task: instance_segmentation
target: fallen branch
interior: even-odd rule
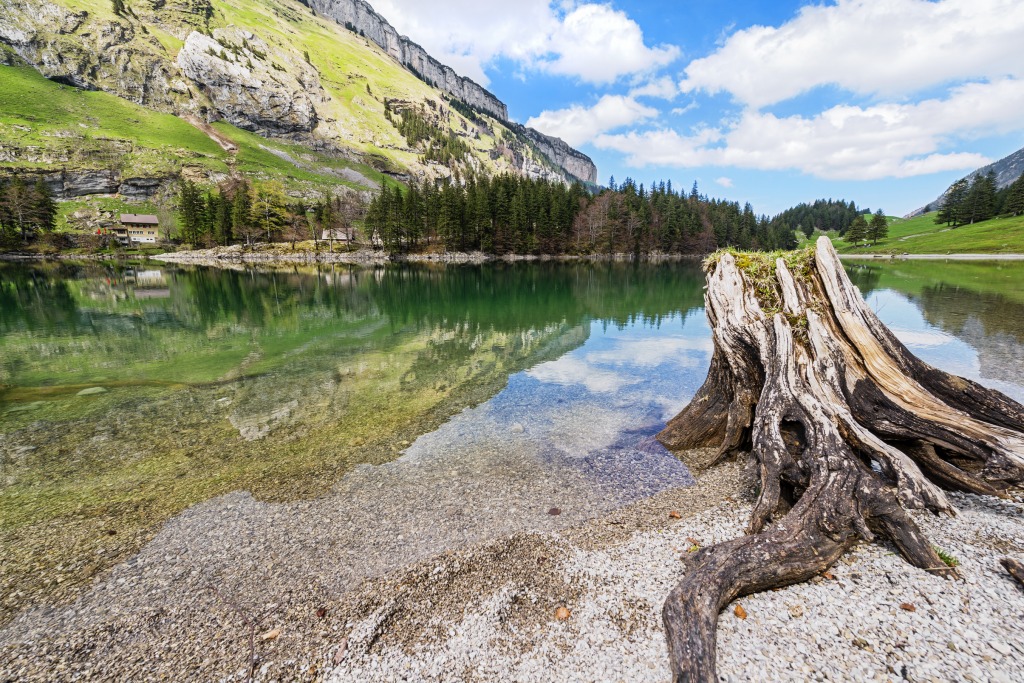
[[[1004,558],[1000,561],[1002,565],[1013,578],[1024,588],[1024,564],[1016,560],[1009,558]]]
[[[917,509],[956,514],[943,489],[1006,497],[1007,488],[1024,480],[1024,408],[1000,393],[932,368],[913,356],[877,318],[849,280],[828,238],[821,238],[814,249],[780,255],[718,253],[707,261],[706,311],[714,333],[714,352],[708,377],[694,399],[657,437],[670,449],[682,453],[697,448],[718,447],[716,462],[742,452],[751,452],[760,472],[760,491],[752,513],[747,536],[698,551],[682,581],[672,590],[662,610],[675,681],[715,681],[716,628],[720,611],[738,596],[804,581],[832,566],[853,544],[880,536],[892,542],[907,561],[926,571],[953,578],[958,572],[944,563],[907,511]]]

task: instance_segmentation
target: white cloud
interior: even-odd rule
[[[707,354],[713,352],[713,342],[711,338],[667,337],[659,338],[624,339],[617,342],[613,349],[591,352],[585,358],[587,362],[593,365],[609,365],[648,368],[653,368],[667,363],[671,363],[684,368],[693,367],[705,362]]]
[[[571,145],[576,146],[589,142],[599,135],[621,127],[635,124],[656,117],[659,112],[655,109],[643,105],[630,97],[618,95],[605,95],[593,106],[588,108],[577,105],[564,109],[544,112],[528,120],[526,125],[542,132],[562,139]]]
[[[680,93],[679,88],[676,82],[672,78],[665,76],[650,81],[640,86],[634,88],[629,92],[629,96],[634,98],[641,97],[646,97],[657,98],[671,101]]]
[[[933,348],[956,342],[956,338],[938,331],[914,330],[898,327],[891,327],[892,332],[898,339],[909,347],[924,348]]]
[[[715,183],[724,188],[732,188],[734,183],[732,179],[727,177],[720,177],[715,180]]]
[[[541,58],[537,65],[550,73],[578,77],[590,83],[609,83],[624,75],[648,72],[672,62],[679,57],[680,50],[675,46],[646,47],[641,28],[623,12],[614,10],[609,5],[583,4],[571,11],[552,34],[548,48],[556,55],[553,59]]]
[[[583,385],[590,391],[596,393],[612,393],[620,391],[623,387],[641,382],[641,380],[608,370],[595,367],[587,362],[571,355],[567,355],[557,360],[543,363],[527,371],[528,376],[543,382],[561,385]]]
[[[648,73],[675,60],[680,54],[676,46],[646,46],[641,28],[623,12],[605,4],[539,0],[521,0],[513,4],[502,0],[447,0],[442,3],[427,3],[420,0],[375,0],[373,6],[398,29],[422,45],[435,57],[482,84],[487,85],[485,66],[500,57],[510,58],[527,68],[580,79],[590,83],[611,83],[624,76]]]
[[[1018,129],[1024,102],[1024,80],[1009,78],[990,83],[971,83],[952,89],[947,98],[926,100],[916,104],[881,104],[869,107],[838,106],[809,117],[794,115],[785,118],[747,108],[737,120],[719,128],[705,128],[687,136],[666,129],[615,135],[600,135],[593,143],[600,148],[616,150],[628,155],[628,163],[635,166],[662,165],[677,167],[728,166],[766,170],[796,169],[819,177],[831,179],[862,180],[920,175],[934,172],[973,169],[990,161],[974,153],[939,153],[947,138],[978,133],[996,134]]]
[[[794,19],[778,27],[755,26],[733,33],[715,53],[689,63],[681,87],[684,92],[702,90],[710,93],[729,92],[741,103],[757,108],[784,101],[819,86],[832,85],[863,95],[901,96],[958,81],[1024,77],[1024,60],[1019,58],[1024,27],[1024,4],[1017,0],[886,0],[839,0],[834,4],[805,6]]]

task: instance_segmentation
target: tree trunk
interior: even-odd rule
[[[926,571],[954,578],[957,572],[945,565],[908,513],[911,508],[956,514],[942,488],[1005,497],[1008,488],[1024,480],[1024,408],[1000,393],[932,368],[913,356],[877,318],[849,280],[829,240],[822,237],[814,249],[791,253],[772,262],[765,254],[720,254],[709,260],[706,310],[714,334],[714,354],[707,379],[690,404],[659,434],[659,441],[675,452],[717,445],[717,461],[750,450],[759,468],[760,488],[746,536],[699,551],[664,605],[663,616],[675,681],[715,681],[715,634],[719,612],[736,597],[806,580],[830,567],[853,544],[879,535],[891,541],[907,561]]]

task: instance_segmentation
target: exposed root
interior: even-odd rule
[[[822,237],[813,253],[775,260],[774,278],[766,277],[764,263],[747,255],[724,253],[708,261],[707,313],[713,329],[715,348],[709,376],[693,400],[658,437],[672,451],[717,446],[720,459],[741,451],[751,450],[759,468],[761,490],[752,512],[748,536],[702,550],[666,601],[663,612],[673,673],[676,681],[715,681],[715,631],[720,610],[736,597],[805,580],[827,569],[855,542],[880,536],[892,542],[908,562],[929,572],[955,578],[957,571],[945,565],[907,511],[915,508],[950,514],[957,512],[942,489],[1005,496],[1007,487],[1024,480],[1024,408],[1001,394],[932,368],[914,357],[875,316],[846,275],[830,242]]]

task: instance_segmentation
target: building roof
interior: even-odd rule
[[[152,225],[156,226],[159,225],[159,220],[157,216],[153,215],[131,214],[120,214],[120,220],[122,224],[133,224]]]

